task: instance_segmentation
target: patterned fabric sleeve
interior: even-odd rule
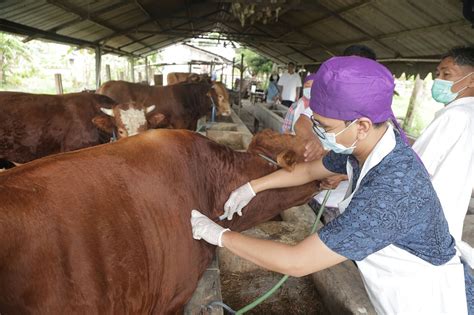
[[[325,168],[330,171],[334,173],[345,174],[347,174],[346,164],[347,164],[348,155],[335,153],[331,150],[323,159],[322,161]]]
[[[397,211],[396,207],[401,201],[396,199],[399,197],[387,192],[382,192],[389,186],[383,185],[386,187],[380,187],[374,191],[374,187],[360,187],[347,208],[342,214],[319,231],[319,237],[331,250],[349,259],[359,261],[393,243],[398,239],[399,235],[403,235],[406,228],[404,224],[403,212]]]
[[[294,102],[289,108],[284,119],[281,129],[281,133],[291,133],[292,131],[292,125],[294,118],[295,110],[296,106],[297,108],[298,102]]]

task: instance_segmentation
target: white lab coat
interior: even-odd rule
[[[439,198],[452,235],[458,244],[457,248],[461,251],[463,258],[473,267],[473,249],[465,243],[461,243],[463,224],[469,204],[474,183],[474,97],[465,97],[454,101],[444,108],[437,112],[435,118],[413,145],[413,149],[417,152],[429,173],[435,190]]]
[[[463,265],[457,255],[444,265],[438,266],[433,265],[410,253],[392,244],[378,251],[357,262],[361,274],[367,291],[373,305],[378,314],[397,315],[460,315],[467,314],[467,306]],[[367,159],[362,168],[355,190],[351,193],[349,189],[344,200],[338,205],[341,212],[345,210],[366,174],[394,149],[396,142],[393,129],[390,125],[387,131]],[[353,169],[348,161],[347,166],[347,172],[349,179],[349,187],[352,187]]]

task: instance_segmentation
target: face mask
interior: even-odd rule
[[[311,88],[304,88],[303,91],[303,96],[307,99],[309,100],[311,96]]]
[[[339,135],[349,128],[349,127],[358,120],[356,119],[344,129],[336,134],[334,133],[327,133],[321,126],[314,125],[314,128],[316,128],[320,131],[316,133],[319,137],[320,141],[326,151],[327,150],[334,151],[335,153],[344,154],[352,154],[356,144],[357,140],[349,147],[345,147],[344,145],[337,143],[336,138]],[[325,136],[323,138],[320,134]]]
[[[474,73],[472,72],[457,81],[452,81],[437,79],[435,79],[431,90],[433,99],[438,102],[442,103],[446,105],[456,99],[461,92],[468,88],[467,86],[463,88],[459,91],[455,93],[451,91],[452,86],[457,83]]]

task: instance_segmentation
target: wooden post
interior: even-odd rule
[[[130,78],[131,82],[135,82],[135,76],[134,72],[135,62],[134,58],[130,58]]]
[[[154,85],[157,86],[163,86],[163,75],[161,74],[157,74],[159,75],[154,75]]]
[[[138,72],[138,82],[141,83],[142,83],[142,72]]]
[[[149,83],[149,70],[148,59],[149,58],[145,57],[145,79],[147,83],[148,85]]]
[[[61,74],[58,73],[54,75],[55,79],[56,93],[59,94],[63,94],[63,91],[62,78]]]
[[[107,81],[111,81],[112,80],[111,77],[111,71],[110,66],[108,63],[106,66],[106,79]]]
[[[95,62],[96,81],[96,89],[98,89],[100,87],[101,83],[101,50],[100,46],[97,46],[95,49],[95,58],[96,64]]]
[[[416,109],[416,107],[420,101],[422,95],[424,82],[420,77],[418,73],[415,78],[414,86],[410,99],[409,104],[402,128],[406,131],[407,130],[412,126]]]
[[[123,81],[125,76],[124,77],[124,73],[122,70],[119,75],[119,79]]]
[[[231,81],[231,89],[234,90],[234,76],[235,60],[235,56],[232,60],[232,66]]]
[[[239,111],[239,116],[242,106],[242,94],[243,78],[244,64],[243,66],[244,58],[244,54],[241,54],[240,74],[239,92],[239,105],[238,103]]]

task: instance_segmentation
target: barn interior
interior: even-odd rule
[[[396,77],[402,74],[423,76],[434,71],[442,55],[453,47],[474,45],[474,2],[467,0],[399,0],[170,0],[0,0],[0,31],[25,36],[23,41],[40,40],[63,43],[78,47],[95,49],[98,87],[100,83],[101,55],[112,54],[129,57],[131,62],[142,59],[163,48],[192,39],[233,42],[243,45],[283,67],[290,61],[311,72],[316,71],[320,64],[332,57],[340,55],[347,46],[355,44],[367,45],[376,52],[378,61],[390,69]],[[323,303],[319,312],[362,314],[374,314],[356,269],[348,263],[307,279],[316,286],[318,303]],[[273,222],[248,234],[290,242],[307,234],[316,216],[308,206],[302,206],[298,210],[302,215],[294,214],[295,209],[282,216],[283,227],[275,227]],[[222,300],[219,263],[215,261],[206,272],[203,280],[187,310],[187,315],[206,311],[210,314],[223,314],[226,310],[217,304],[212,308],[202,306],[216,300]],[[233,112],[231,118],[219,124],[215,124],[203,131],[206,136],[237,149],[244,150],[253,135],[237,113]],[[218,256],[228,275],[226,282],[239,280],[238,272],[262,272],[254,267],[232,257],[222,250]],[[255,121],[268,128],[278,129],[282,122],[281,108],[270,109],[253,101]],[[470,223],[465,225],[470,238],[474,242],[474,220],[470,218]],[[293,239],[275,235],[285,230],[294,235]],[[471,201],[472,210],[474,214],[474,201]],[[254,314],[262,313],[257,307]],[[308,313],[305,308],[298,313]],[[295,288],[302,284],[292,283]],[[284,303],[291,305],[291,300]]]

